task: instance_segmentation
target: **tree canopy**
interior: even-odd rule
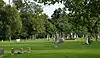
[[[34,0],[39,3],[44,3],[44,5],[48,4],[48,5],[57,3],[61,3],[66,7],[62,8],[59,8],[55,10],[51,17],[52,18],[48,18],[48,16],[44,13],[43,12],[43,8],[39,5],[34,2],[31,2],[27,0],[24,0],[24,4],[21,0],[13,0],[13,6],[9,5],[8,5],[2,0],[0,0],[0,38],[3,39],[9,39],[24,38],[22,39],[35,37],[40,38],[44,38],[48,35],[50,35],[50,37],[54,37],[58,34],[61,37],[67,38],[68,37],[73,38],[75,34],[80,35],[80,34],[85,35],[87,35],[91,37],[98,38],[98,34],[100,36],[100,5],[100,1],[98,0]],[[69,13],[66,13],[66,11],[69,11]]]

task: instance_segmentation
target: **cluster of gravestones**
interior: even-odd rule
[[[22,54],[26,52],[29,53],[31,52],[31,48],[29,46],[27,51],[24,51],[23,47],[22,49],[21,47],[19,51],[15,51],[15,49],[13,48],[11,48],[11,55],[20,54]],[[0,48],[0,57],[4,55],[4,49],[2,48]]]
[[[11,48],[11,55],[18,54],[22,54],[26,52],[30,53],[31,52],[31,48],[29,46],[27,51],[24,51],[23,47],[22,49],[21,47],[19,51],[15,51],[15,49],[13,48]]]
[[[54,47],[58,47],[57,44],[63,44],[64,42],[65,41],[61,38],[57,39],[54,43]]]

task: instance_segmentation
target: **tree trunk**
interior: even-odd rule
[[[9,40],[11,43],[11,36],[9,36]]]
[[[9,6],[10,4],[10,0],[9,1]]]
[[[33,36],[32,34],[32,39],[35,40],[36,39],[34,34]]]
[[[65,33],[62,33],[62,38],[65,39]]]
[[[74,37],[75,40],[77,37],[75,32]]]
[[[70,34],[67,34],[67,39],[70,39]]]
[[[73,39],[73,33],[71,31],[70,36],[70,38]]]
[[[32,40],[32,36],[30,36],[30,40]]]
[[[78,35],[77,36],[76,34],[77,38],[79,38]]]
[[[89,44],[88,39],[89,39],[87,35],[86,38],[86,42],[84,43]]]
[[[83,33],[83,38],[85,38],[85,35]]]
[[[49,42],[49,35],[47,33],[47,39]]]

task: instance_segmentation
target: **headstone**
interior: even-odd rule
[[[69,35],[68,34],[67,39],[69,39]]]
[[[100,39],[100,36],[98,34],[98,39]]]
[[[49,40],[49,35],[47,35],[47,40]]]
[[[64,39],[62,38],[59,39],[59,44],[60,44],[64,43]]]
[[[59,42],[59,40],[57,40],[53,43],[56,44],[60,43]]]
[[[86,44],[89,44],[88,37],[86,40]]]
[[[0,56],[3,56],[4,54],[4,49],[2,48],[0,48]]]
[[[74,39],[78,38],[77,37],[75,33],[74,35]]]
[[[57,40],[53,43],[56,44],[63,44],[64,43],[64,39],[62,38],[61,38]]]
[[[64,39],[62,38],[58,39],[54,42],[54,47],[57,48],[58,47],[57,44],[63,44],[64,43]]]
[[[3,40],[2,41],[3,43]]]
[[[83,35],[83,38],[85,38],[85,35]]]
[[[21,41],[20,39],[16,39],[16,41],[17,43]]]

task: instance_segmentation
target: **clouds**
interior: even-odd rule
[[[59,3],[55,3],[53,6],[52,4],[48,6],[44,6],[44,9],[43,7],[44,13],[46,13],[50,18],[53,13],[54,13],[55,9],[62,8],[64,7],[64,5],[60,3],[58,4]]]
[[[42,4],[39,5],[42,5],[44,13],[46,13],[49,17],[50,18],[53,13],[54,13],[55,9],[62,8],[64,7],[64,5],[60,3],[55,3],[54,5],[50,4],[52,5],[45,5],[45,6]],[[9,0],[3,0],[8,4],[9,4]],[[12,0],[10,0],[10,4],[12,4]],[[32,0],[28,0],[31,1],[32,3]],[[36,3],[38,4],[40,3]]]
[[[9,4],[9,1],[10,1],[10,5],[12,2],[12,0],[7,0],[5,0],[3,1],[7,3],[5,4]]]

